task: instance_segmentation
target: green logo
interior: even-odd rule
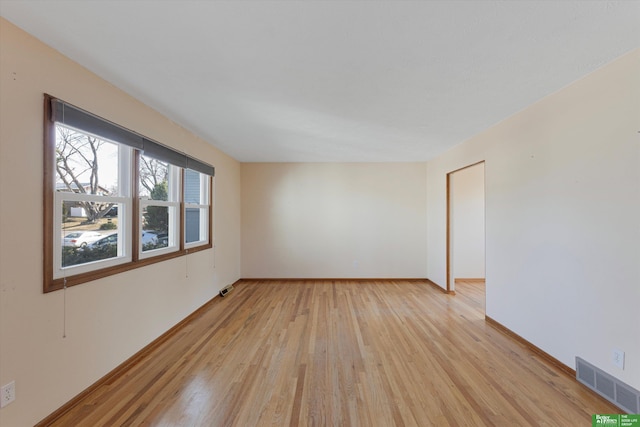
[[[597,414],[592,416],[592,427],[603,427],[607,426],[612,427],[640,427],[640,414]]]

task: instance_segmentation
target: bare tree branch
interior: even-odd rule
[[[103,142],[95,137],[71,130],[58,125],[56,143],[56,173],[68,191],[77,193],[90,194],[100,194],[98,152]],[[78,202],[85,210],[88,222],[94,222],[106,214],[113,204],[90,201]],[[89,172],[89,182],[84,184],[80,178]]]
[[[150,194],[158,184],[168,180],[168,168],[166,164],[156,159],[140,156],[140,183]]]

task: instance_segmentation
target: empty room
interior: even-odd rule
[[[539,426],[640,425],[640,92],[640,1],[148,1],[0,0],[0,426]]]

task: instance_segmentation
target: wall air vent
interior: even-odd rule
[[[640,413],[640,391],[637,390],[582,359],[576,356],[576,376],[577,380],[629,414],[636,414]]]

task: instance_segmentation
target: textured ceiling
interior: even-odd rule
[[[634,1],[343,1],[118,1],[0,0],[0,15],[241,161],[426,161],[624,54],[640,46],[640,2]]]

